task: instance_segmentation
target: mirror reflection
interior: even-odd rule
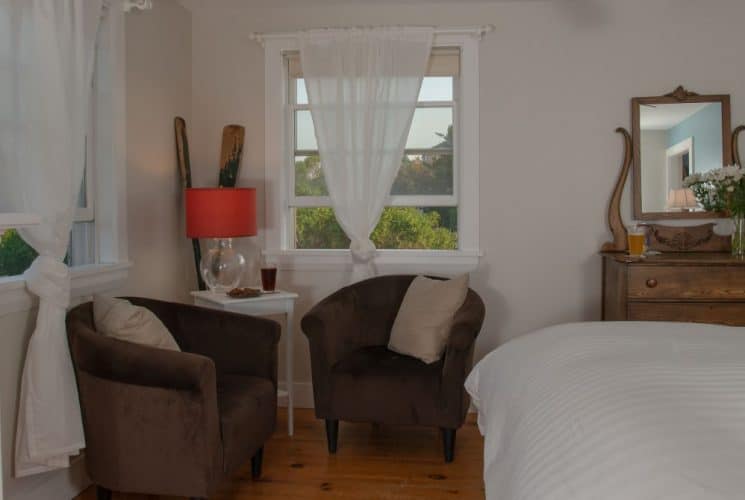
[[[718,102],[699,102],[693,103],[659,104],[641,104],[639,112],[640,126],[640,159],[642,212],[703,212],[692,193],[683,187],[683,179],[694,172],[701,173],[723,166],[722,104]]]

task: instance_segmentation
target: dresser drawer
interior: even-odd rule
[[[627,319],[633,321],[667,321],[722,324],[736,326],[745,326],[745,303],[704,303],[688,302],[684,303],[668,302],[630,302],[628,306],[628,312]]]
[[[745,267],[741,266],[658,266],[630,265],[628,269],[628,285],[627,296],[629,300],[725,300],[745,300]]]

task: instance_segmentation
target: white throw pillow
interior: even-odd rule
[[[464,275],[448,280],[436,280],[419,276],[413,280],[406,293],[394,322],[388,346],[390,350],[415,357],[427,363],[438,361],[443,353],[448,340],[449,331],[455,314],[465,301],[468,290],[468,275]]]
[[[147,308],[134,305],[127,300],[96,295],[93,301],[94,320],[97,331],[105,336],[124,341],[170,350],[181,351],[172,335],[166,327],[154,313]]]

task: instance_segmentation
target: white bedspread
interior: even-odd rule
[[[484,476],[488,500],[695,500],[745,499],[745,328],[679,323],[572,323],[543,329],[508,342],[484,358],[467,378],[466,386],[479,410],[479,428],[485,437]]]

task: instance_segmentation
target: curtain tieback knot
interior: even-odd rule
[[[364,263],[372,260],[376,252],[376,245],[369,239],[364,240],[355,240],[351,243],[350,248],[352,255],[354,261]]]
[[[27,288],[43,300],[47,301],[65,310],[70,305],[70,291],[71,285],[69,268],[62,262],[50,256],[40,255],[33,262],[29,268],[24,274]]]

